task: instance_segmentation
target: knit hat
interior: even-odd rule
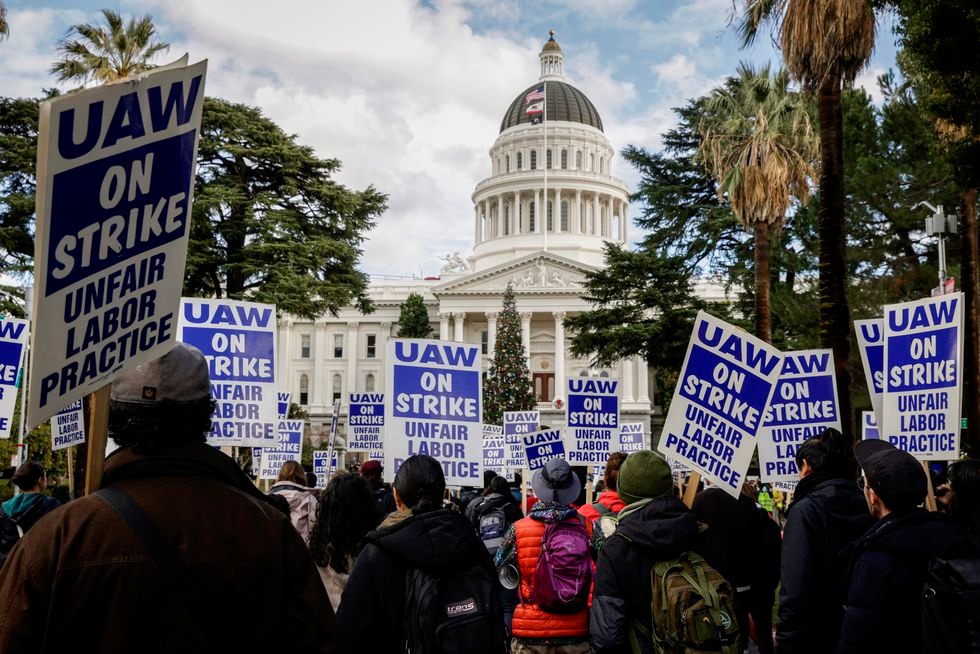
[[[673,476],[669,466],[663,457],[651,450],[643,450],[629,455],[620,467],[618,481],[618,493],[621,500],[627,504],[631,504],[645,498],[656,498],[670,494],[673,487]]]
[[[111,399],[115,401],[146,405],[157,405],[167,403],[179,403],[197,401],[209,398],[211,393],[208,362],[198,348],[178,342],[170,351],[163,356],[133,368],[114,380],[111,387]]]

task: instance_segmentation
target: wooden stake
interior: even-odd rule
[[[931,512],[937,511],[937,507],[931,475],[927,461],[922,461],[921,463],[927,479],[927,488],[926,507]]]
[[[683,498],[685,488],[684,483],[684,479],[683,472],[678,472],[676,476],[676,482],[678,490],[679,496]]]
[[[693,507],[693,502],[697,493],[697,490],[702,476],[697,472],[692,472],[687,484],[687,487],[684,496],[683,503],[689,508]]]
[[[89,494],[100,488],[104,469],[108,424],[108,419],[111,385],[107,384],[88,396],[87,409],[87,444],[84,494]]]
[[[529,484],[528,473],[528,468],[524,467],[522,470],[521,495],[521,509],[525,516],[527,516],[527,485]]]
[[[75,497],[74,460],[74,454],[75,446],[70,446],[67,450],[67,461],[68,475],[69,497],[74,500]]]

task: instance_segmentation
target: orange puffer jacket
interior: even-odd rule
[[[520,573],[519,603],[513,616],[512,631],[514,637],[520,639],[576,638],[588,639],[589,630],[589,609],[585,608],[574,614],[559,614],[546,612],[532,603],[534,575],[541,549],[543,536],[548,525],[542,521],[527,517],[515,523],[517,561]],[[591,538],[591,523],[586,521],[587,532]]]

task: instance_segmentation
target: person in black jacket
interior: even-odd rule
[[[375,500],[380,519],[383,519],[396,510],[396,507],[392,491],[386,487],[382,480],[383,472],[383,466],[381,462],[376,460],[368,460],[361,464],[359,474],[365,481],[372,496]]]
[[[477,533],[481,538],[491,557],[495,556],[504,535],[510,526],[524,517],[520,507],[520,502],[513,497],[506,479],[500,476],[495,476],[490,481],[484,494],[473,500],[467,508],[467,513]],[[494,540],[488,539],[486,534],[481,533],[480,523],[483,516],[498,508],[503,512],[504,522],[499,531],[499,537]],[[517,587],[512,589],[501,588],[500,595],[505,624],[509,634],[518,598]]]
[[[492,584],[496,606],[499,610],[497,573],[486,549],[467,520],[457,512],[441,508],[446,485],[442,468],[438,461],[426,455],[415,455],[404,461],[395,476],[393,487],[397,511],[389,515],[376,530],[366,536],[366,544],[358,556],[344,590],[337,616],[346,650],[351,653],[400,654],[406,651],[406,574],[409,569],[421,569],[437,576],[471,566],[475,560],[486,572],[488,584]],[[503,616],[500,612],[499,623],[503,625]]]
[[[839,638],[846,592],[845,580],[847,561],[841,552],[864,533],[873,522],[862,493],[856,482],[856,465],[849,442],[838,430],[830,428],[804,441],[797,450],[796,460],[800,473],[800,481],[795,492],[795,498],[788,510],[782,550],[781,581],[776,639],[776,649],[779,654],[813,653],[822,654],[833,651]]]
[[[47,486],[46,472],[43,466],[34,460],[19,466],[10,481],[22,492],[0,504],[0,566],[2,566],[7,556],[22,534],[27,532],[38,520],[60,506],[60,502],[44,493]]]
[[[669,465],[659,454],[646,450],[630,454],[620,468],[618,482],[618,495],[628,505],[619,513],[619,524],[615,533],[605,541],[597,562],[593,601],[590,617],[591,653],[596,654],[626,654],[632,652],[630,641],[630,627],[635,620],[651,631],[651,572],[657,562],[675,558],[685,551],[695,551],[707,560],[713,555],[710,542],[701,534],[695,514],[673,495],[673,480]],[[641,653],[652,653],[652,644],[640,637]]]
[[[921,464],[911,455],[882,440],[867,440],[855,445],[855,453],[866,476],[865,495],[872,514],[880,520],[852,546],[852,563],[849,574],[850,583],[841,636],[837,649],[838,654],[856,654],[868,652],[901,652],[910,654],[922,651],[921,596],[928,560],[934,557],[947,559],[972,558],[979,555],[970,544],[966,530],[942,514],[928,512],[919,506],[927,495],[927,480]]]

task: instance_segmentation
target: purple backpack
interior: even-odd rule
[[[544,534],[534,577],[534,603],[543,610],[554,613],[574,613],[586,608],[592,583],[592,569],[589,540],[584,524],[577,517],[549,524]]]

